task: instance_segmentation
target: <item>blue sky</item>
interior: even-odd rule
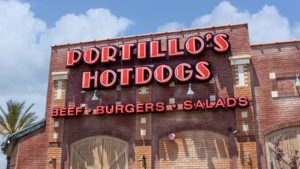
[[[39,118],[44,118],[45,108],[47,83],[50,54],[50,46],[59,43],[99,39],[118,36],[157,32],[158,31],[169,31],[194,27],[203,27],[246,22],[249,23],[249,30],[251,43],[271,42],[300,39],[300,14],[299,10],[300,0],[291,0],[287,1],[279,0],[255,0],[247,1],[243,0],[227,1],[219,1],[213,0],[205,1],[187,0],[183,1],[165,0],[137,1],[139,0],[83,0],[0,0],[0,65],[1,69],[0,76],[0,105],[5,107],[5,102],[11,99],[19,101],[25,100],[29,103],[35,103],[34,111],[38,114]],[[0,156],[0,169],[5,167],[5,158]]]
[[[81,0],[64,0],[66,1],[57,0],[47,1],[35,0],[25,1],[30,3],[33,11],[36,15],[36,16],[46,21],[49,26],[53,26],[60,17],[68,13],[75,13],[77,14],[82,13],[92,8],[108,8],[115,16],[122,16],[130,19],[137,23],[126,33],[131,34],[137,34],[151,32],[155,31],[157,27],[168,22],[176,21],[181,22],[192,22],[196,17],[212,12],[210,11],[222,1],[215,0],[203,1],[188,0],[182,1],[166,0],[162,1],[158,0],[144,1],[134,0],[126,1],[114,0],[110,1],[104,0],[85,0],[83,4]],[[235,6],[241,10],[246,10],[252,13],[259,11],[265,4],[274,5],[279,11],[281,15],[289,18],[292,23],[298,21],[300,17],[299,9],[300,2],[297,0],[284,1],[280,0],[267,0],[269,1],[257,0],[246,1],[244,0],[235,0],[229,2],[234,6]]]

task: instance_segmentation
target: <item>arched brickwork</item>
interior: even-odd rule
[[[124,135],[121,131],[114,129],[110,129],[112,130],[99,130],[95,131],[87,130],[80,131],[79,129],[78,133],[67,140],[68,143],[72,143],[78,140],[88,137],[99,135],[104,135],[108,136],[115,137],[128,142],[130,141],[130,136],[128,135]]]
[[[284,128],[288,128],[293,127],[300,126],[300,121],[285,121],[287,122],[283,122],[277,123],[267,128],[262,131],[263,135],[265,136],[271,133]]]
[[[113,169],[118,167],[124,169],[128,169],[128,142],[115,137],[106,136],[100,135],[96,135],[98,136],[93,136],[84,138],[72,143],[71,147],[70,166],[71,169],[96,168],[100,168]]]
[[[70,164],[71,146],[75,142],[88,137],[91,137],[100,135],[114,137],[119,139],[125,141],[130,144],[134,141],[134,136],[126,135],[124,134],[120,131],[115,129],[105,130],[100,130],[100,129],[96,131],[90,130],[84,129],[86,130],[78,130],[77,134],[73,135],[71,136],[73,137],[64,137],[67,139],[64,141],[64,145],[62,145],[65,149],[66,151],[63,152],[63,158],[62,156],[64,168],[68,168]],[[128,156],[130,157],[134,157],[134,151],[133,149],[129,149]]]
[[[168,166],[185,166],[189,165],[189,167],[195,166],[205,168],[203,167],[214,168],[239,168],[241,161],[237,158],[233,158],[234,152],[237,152],[235,143],[233,138],[228,129],[224,129],[218,128],[213,125],[209,123],[205,124],[195,124],[194,125],[186,124],[179,125],[175,127],[161,131],[156,144],[158,152],[154,152],[157,158],[154,162],[156,168],[165,168]],[[171,133],[176,133],[176,141],[168,141],[167,136]],[[196,147],[194,149],[190,147]]]

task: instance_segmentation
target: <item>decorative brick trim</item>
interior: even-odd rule
[[[245,65],[250,64],[250,63],[251,56],[249,55],[242,55],[240,56],[233,56],[229,58],[229,59],[231,63],[231,65]]]
[[[69,72],[65,71],[61,71],[63,72],[52,72],[52,80],[67,80],[69,75]]]
[[[151,146],[151,140],[136,140],[135,143],[136,146]]]
[[[255,135],[250,135],[246,136],[237,136],[238,143],[239,142],[255,142],[256,140],[256,139]]]
[[[214,124],[210,123],[201,123],[199,124],[184,124],[178,125],[175,127],[169,129],[163,130],[159,133],[158,134],[158,139],[168,136],[171,133],[177,133],[182,131],[193,130],[205,130],[215,132],[223,135],[228,136],[228,131],[227,129],[217,128]]]
[[[276,131],[284,128],[288,128],[293,127],[300,126],[300,121],[285,121],[287,122],[282,122],[274,124],[267,128],[262,131],[263,135],[265,136],[272,133]]]
[[[111,136],[111,137],[115,137],[128,142],[130,141],[130,136],[128,135],[124,135],[121,131],[113,129],[109,130],[104,130],[94,131],[86,130],[82,131],[78,131],[78,134],[74,135],[70,140],[67,140],[68,143],[73,143],[79,140],[84,138],[89,137],[100,135]]]

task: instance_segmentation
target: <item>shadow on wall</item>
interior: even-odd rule
[[[115,138],[107,136],[93,136],[95,137],[90,137],[80,140],[72,144],[71,165],[71,169],[83,169],[106,168],[116,168],[125,169],[128,164],[128,156],[127,158],[128,150],[128,145],[125,141]]]
[[[160,168],[168,167],[169,168],[182,166],[183,167],[200,167],[212,169],[225,168],[230,168],[230,160],[231,154],[229,150],[233,148],[228,144],[228,137],[223,135],[208,131],[202,130],[195,130],[191,131],[187,131],[176,133],[176,139],[173,141],[168,140],[168,138],[162,138],[159,142],[159,158]]]

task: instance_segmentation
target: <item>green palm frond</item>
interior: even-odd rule
[[[22,103],[10,100],[6,103],[7,108],[6,112],[0,105],[0,135],[6,137],[11,134],[15,133],[24,128],[29,126],[34,123],[37,118],[37,117],[34,112],[30,112],[31,108],[35,105],[31,104],[23,113],[23,110],[25,106],[25,101],[21,102]]]

